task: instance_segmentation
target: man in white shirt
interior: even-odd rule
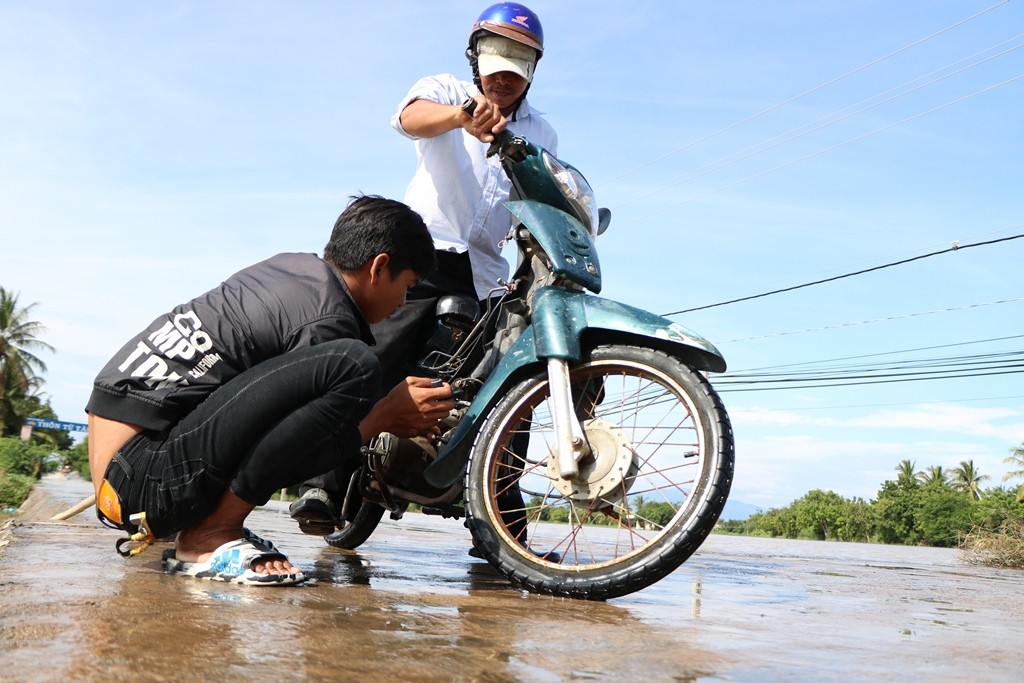
[[[502,204],[509,199],[510,183],[496,156],[488,158],[485,153],[495,134],[507,129],[556,154],[557,136],[552,126],[525,99],[543,49],[543,30],[534,12],[517,3],[500,3],[486,8],[472,28],[466,53],[473,72],[472,83],[448,73],[421,78],[399,103],[390,123],[397,132],[415,141],[417,168],[403,200],[423,217],[437,249],[438,269],[409,292],[407,306],[372,329],[378,343],[376,350],[385,372],[385,382],[397,383],[408,374],[408,365],[423,346],[426,324],[433,319],[436,298],[448,294],[467,294],[482,303],[493,296],[498,281],[509,278],[509,265],[502,256],[500,243],[511,228],[511,214]],[[291,506],[291,513],[306,533],[325,535],[333,532],[338,507],[348,479],[341,472],[305,483],[302,497]],[[469,98],[477,104],[471,117],[463,106]]]

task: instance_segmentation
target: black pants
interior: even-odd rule
[[[104,474],[121,500],[123,526],[129,531],[128,515],[144,511],[155,536],[162,537],[198,524],[212,512],[226,489],[253,506],[266,503],[274,492],[329,471],[358,456],[361,442],[357,426],[381,395],[381,370],[379,361],[364,343],[349,338],[300,349],[255,365],[217,389],[193,411],[166,433],[144,432],[133,438],[117,453]]]

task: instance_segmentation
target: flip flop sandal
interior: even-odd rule
[[[164,562],[167,573],[189,576],[200,579],[256,586],[281,586],[298,584],[306,579],[300,570],[290,574],[261,574],[254,571],[252,567],[256,562],[277,559],[288,560],[281,552],[269,551],[244,538],[226,543],[216,549],[206,562],[187,562],[178,560],[173,549],[164,551]]]
[[[244,540],[248,541],[258,548],[265,551],[272,552],[276,552],[277,550],[276,546],[271,541],[264,539],[247,528],[243,527],[242,530]]]

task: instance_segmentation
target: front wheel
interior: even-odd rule
[[[570,370],[571,396],[591,453],[579,461],[579,474],[573,481],[559,478],[546,373],[521,381],[493,408],[474,446],[467,476],[467,525],[484,557],[514,583],[534,592],[586,599],[608,599],[632,593],[665,577],[693,554],[713,528],[725,504],[733,476],[734,446],[728,415],[707,379],[677,358],[655,350],[625,345],[608,345],[593,349],[586,360]]]
[[[373,533],[382,519],[385,508],[373,502],[363,500],[351,520],[344,520],[342,528],[324,537],[325,542],[332,547],[349,550],[353,550],[362,545]]]

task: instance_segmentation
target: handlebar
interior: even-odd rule
[[[506,129],[495,135],[486,153],[486,157],[490,157],[501,152],[503,148],[514,140],[514,136]],[[469,96],[461,105],[461,110],[472,119],[477,107],[477,101],[473,98]]]

